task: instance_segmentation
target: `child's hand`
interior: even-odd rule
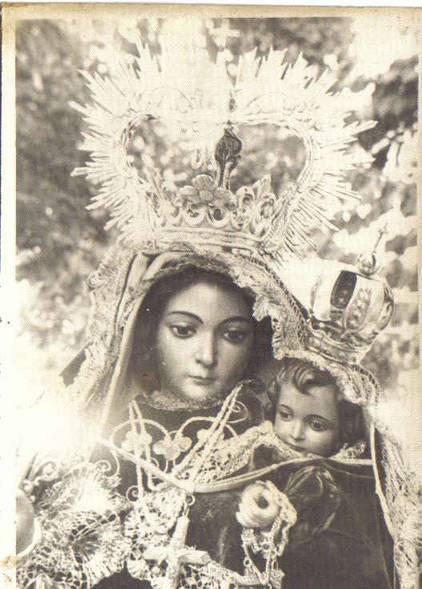
[[[239,509],[236,515],[237,520],[242,526],[252,528],[266,528],[272,525],[280,511],[280,506],[278,498],[278,491],[270,481],[265,482],[257,482],[250,485],[243,491],[239,505]]]

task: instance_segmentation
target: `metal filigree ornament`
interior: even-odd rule
[[[176,431],[170,432],[155,422],[145,419],[135,400],[130,407],[130,420],[116,429],[110,442],[105,442],[114,453],[132,462],[137,469],[137,487],[130,499],[133,505],[124,525],[125,537],[130,546],[127,561],[128,571],[136,579],[148,581],[154,589],[172,589],[202,586],[210,589],[222,587],[279,587],[283,573],[278,567],[278,560],[288,542],[288,530],[296,522],[296,512],[285,495],[277,490],[277,495],[280,511],[272,526],[265,530],[242,530],[241,543],[244,554],[244,571],[241,575],[213,560],[207,552],[187,545],[186,540],[190,521],[189,514],[197,493],[211,493],[219,490],[222,484],[232,489],[239,485],[235,477],[231,483],[228,476],[247,465],[255,449],[263,444],[271,444],[274,439],[270,422],[237,435],[232,425],[238,418],[239,391],[243,388],[240,384],[224,402],[216,418],[191,417]],[[189,438],[186,434],[193,425],[197,433]],[[132,433],[129,446],[124,431]],[[265,565],[259,566],[256,561],[261,556]],[[181,440],[191,440],[190,444],[179,445]],[[168,450],[176,450],[163,453],[162,440]],[[250,481],[257,476],[249,473]]]
[[[357,201],[359,197],[344,179],[345,172],[370,165],[371,160],[364,150],[348,149],[359,133],[374,126],[374,122],[348,123],[352,103],[348,89],[337,93],[330,91],[337,79],[327,71],[315,78],[307,61],[301,56],[292,64],[285,62],[285,52],[274,51],[259,59],[254,51],[241,56],[236,77],[230,76],[220,55],[214,63],[201,53],[198,63],[178,64],[177,55],[164,48],[160,59],[153,57],[139,40],[137,46],[138,54],[130,64],[123,56],[114,66],[109,76],[85,74],[93,101],[86,106],[74,105],[83,115],[88,127],[82,149],[91,153],[91,158],[85,167],[76,169],[74,175],[83,175],[99,188],[90,208],[106,207],[112,216],[107,227],[117,226],[125,243],[138,250],[160,252],[185,242],[200,251],[227,248],[275,269],[293,257],[301,257],[314,246],[312,236],[316,228],[334,229],[331,218],[346,201]],[[296,181],[275,195],[269,175],[257,180],[253,186],[244,186],[233,192],[230,187],[230,177],[241,155],[241,127],[271,124],[289,131],[303,142],[306,153],[304,166]],[[166,170],[152,169],[146,154],[143,163],[144,175],[139,174],[128,153],[128,143],[134,132],[153,119],[164,126],[167,137],[180,141],[193,154],[192,180],[182,186],[170,186],[163,179]]]
[[[129,550],[129,543],[122,533],[120,516],[128,507],[128,502],[117,492],[118,477],[106,474],[103,463],[90,464],[85,461],[75,459],[72,463],[62,464],[60,472],[35,507],[38,525],[41,531],[31,551],[19,564],[17,571],[17,583],[20,588],[39,587],[63,589],[79,589],[92,587],[104,578],[122,569]],[[40,485],[41,477],[37,479]]]
[[[242,487],[289,461],[306,463],[319,458],[312,455],[305,456],[293,450],[276,436],[272,425],[269,421],[237,435],[232,425],[238,420],[241,384],[228,396],[216,418],[193,417],[186,420],[177,431],[168,431],[160,424],[144,418],[135,400],[130,407],[130,419],[116,428],[110,442],[104,442],[115,454],[133,463],[137,470],[137,487],[128,491],[128,498],[132,503],[132,508],[124,523],[125,537],[130,545],[127,561],[128,570],[134,578],[148,581],[155,589],[172,589],[202,586],[209,588],[249,586],[280,587],[283,574],[279,567],[279,560],[287,544],[289,528],[296,522],[296,513],[285,494],[273,488],[281,511],[268,529],[254,530],[245,527],[241,532],[241,543],[244,556],[244,572],[240,574],[225,567],[213,560],[207,552],[188,546],[186,540],[190,522],[189,513],[197,494],[231,490]],[[277,450],[278,462],[268,467],[236,474],[249,464],[256,449],[263,446]],[[338,461],[355,460],[360,453],[355,451],[349,455],[339,454]],[[257,565],[258,558],[262,558],[263,568]],[[188,435],[193,425],[197,433]]]
[[[241,529],[241,544],[244,555],[244,570],[241,574],[225,567],[211,558],[207,552],[188,546],[186,540],[190,522],[189,513],[198,493],[210,493],[238,488],[263,476],[290,460],[306,462],[316,456],[301,456],[278,439],[269,421],[237,435],[233,425],[238,422],[243,407],[238,395],[244,385],[240,384],[227,398],[215,418],[192,417],[186,420],[177,431],[168,431],[161,424],[144,418],[135,400],[130,404],[130,420],[115,428],[110,439],[102,442],[113,454],[113,461],[102,460],[92,463],[76,458],[70,463],[57,465],[54,471],[41,465],[37,485],[53,482],[37,505],[37,515],[42,531],[29,557],[18,567],[18,586],[26,587],[35,581],[44,583],[45,587],[75,588],[92,587],[100,580],[120,571],[125,564],[130,574],[136,579],[148,581],[154,589],[171,589],[202,586],[212,589],[222,587],[280,587],[283,573],[279,567],[279,560],[287,544],[289,530],[296,520],[296,512],[284,493],[276,491],[280,511],[270,528],[261,530]],[[255,450],[263,446],[276,449],[280,463],[262,469],[235,475],[249,463]],[[137,487],[129,489],[125,498],[119,494],[119,470],[112,467],[120,457],[134,464],[137,475]],[[257,563],[261,557],[264,564],[261,568]],[[192,436],[191,427],[197,432]]]

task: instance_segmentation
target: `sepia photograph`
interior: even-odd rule
[[[12,524],[13,550],[1,556],[2,586],[25,589],[418,589],[422,567],[422,406],[420,395],[418,304],[418,96],[421,11],[405,9],[104,5],[3,6],[2,215],[3,375],[9,421],[4,435],[13,455],[13,472],[9,469],[3,444],[2,471],[16,508],[12,518],[5,501],[0,511]]]

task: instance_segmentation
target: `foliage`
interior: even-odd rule
[[[23,299],[22,312],[26,346],[43,348],[46,370],[58,371],[80,347],[87,318],[89,304],[83,284],[90,271],[94,269],[112,237],[103,232],[104,214],[85,210],[94,189],[83,180],[70,176],[72,169],[83,164],[86,155],[78,150],[82,129],[79,116],[68,104],[70,100],[84,103],[88,97],[80,69],[105,71],[118,44],[133,52],[133,31],[138,27],[152,47],[159,52],[160,39],[170,25],[167,21],[150,19],[137,22],[108,23],[99,21],[84,22],[83,32],[78,21],[23,21],[17,32],[16,60],[17,72],[17,171],[18,287]],[[272,46],[287,50],[288,59],[295,60],[300,52],[320,72],[329,66],[338,74],[338,89],[346,84],[354,90],[365,90],[366,99],[356,104],[356,117],[375,118],[378,127],[361,135],[359,147],[372,153],[374,162],[371,168],[355,175],[352,182],[363,198],[356,210],[345,210],[336,221],[340,229],[333,239],[321,238],[321,255],[353,262],[363,239],[387,225],[385,272],[398,302],[392,326],[377,342],[367,360],[367,365],[391,388],[396,387],[402,368],[411,370],[417,366],[416,325],[417,321],[416,224],[416,195],[415,178],[417,98],[416,43],[412,54],[412,31],[400,30],[392,41],[399,47],[406,42],[407,53],[380,66],[380,71],[369,70],[362,44],[369,48],[374,41],[369,32],[359,33],[359,25],[350,19],[337,18],[269,19],[211,19],[202,23],[204,42],[212,54],[221,49],[221,31],[230,26],[231,33],[226,39],[225,57],[228,67],[238,59],[240,53],[254,48],[263,55]],[[245,162],[238,167],[244,183],[260,178],[263,169],[271,171],[276,185],[299,173],[302,151],[293,138],[284,137],[280,147],[278,137],[266,128],[250,132]],[[146,135],[138,136],[134,151],[148,149],[182,174],[185,161],[176,147],[165,149],[159,135],[152,128],[149,144]]]

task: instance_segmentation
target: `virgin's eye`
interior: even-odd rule
[[[189,325],[179,324],[174,324],[169,326],[171,331],[176,337],[181,338],[188,338],[195,334],[196,330],[194,326]]]
[[[232,343],[242,343],[248,337],[249,333],[250,332],[242,330],[234,329],[229,329],[231,330],[226,330],[223,334],[224,339]]]
[[[312,419],[309,423],[311,429],[317,432],[323,432],[329,429],[329,425],[325,422],[321,420],[317,419]]]

